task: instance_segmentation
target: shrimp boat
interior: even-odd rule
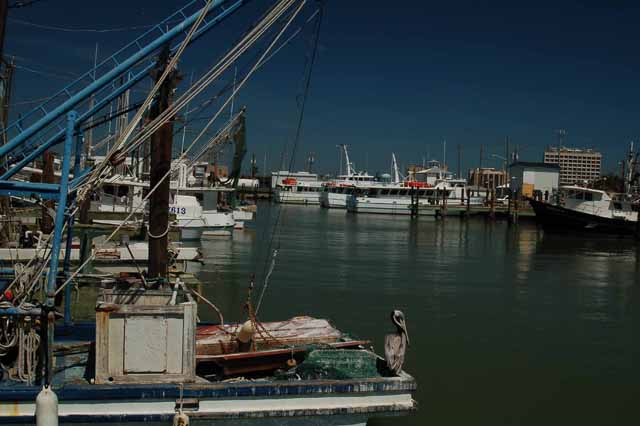
[[[0,424],[88,424],[101,423],[136,424],[153,421],[169,424],[201,423],[231,425],[270,424],[365,425],[371,417],[403,415],[415,410],[415,379],[398,368],[398,353],[393,363],[374,354],[367,342],[353,339],[323,319],[301,316],[282,321],[259,321],[254,305],[250,285],[245,308],[246,321],[235,324],[224,321],[222,311],[180,276],[168,272],[167,232],[170,185],[166,180],[172,171],[170,137],[175,117],[197,95],[231,67],[262,36],[276,33],[279,38],[294,20],[321,22],[314,4],[299,0],[277,0],[226,54],[235,61],[217,60],[200,82],[181,91],[173,86],[177,79],[172,71],[184,49],[247,2],[193,0],[151,29],[5,129],[5,143],[0,148],[0,195],[36,198],[57,203],[48,252],[32,267],[14,273],[16,279],[0,288],[0,362]],[[151,146],[151,178],[149,193],[149,240],[148,271],[95,280],[95,322],[73,324],[70,311],[74,301],[72,290],[86,263],[71,269],[74,216],[129,152],[137,150],[150,138],[155,141]],[[119,135],[101,167],[82,160],[87,129],[107,133],[106,122],[100,120],[105,107],[121,100],[128,90],[152,74],[158,79],[143,106],[156,114],[142,124],[142,109]],[[16,180],[11,178],[43,152],[61,144],[62,157],[59,182],[45,183]],[[244,109],[231,115],[205,146],[218,148],[226,141],[245,138]],[[219,319],[212,323],[200,323],[199,301],[205,303]],[[255,61],[251,70],[257,69],[278,38]],[[177,98],[172,106],[162,106],[171,93]],[[240,80],[240,87],[253,73],[249,71]],[[180,154],[183,158],[199,138]],[[195,154],[197,160],[207,153],[206,149]],[[200,134],[207,133],[213,118]]]

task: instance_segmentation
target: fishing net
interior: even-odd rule
[[[319,349],[312,351],[300,365],[280,374],[275,375],[277,379],[285,379],[298,378],[305,380],[332,379],[337,380],[356,379],[380,377],[377,367],[377,356],[373,353],[366,350],[344,349]]]

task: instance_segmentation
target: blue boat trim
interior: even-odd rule
[[[296,396],[309,395],[317,393],[328,394],[353,394],[383,392],[387,393],[396,392],[412,392],[416,390],[416,381],[410,376],[403,377],[362,379],[357,380],[327,381],[267,382],[269,383],[248,382],[229,384],[184,384],[184,398],[225,398],[279,396]],[[60,401],[68,400],[79,401],[93,400],[156,399],[176,399],[180,397],[180,386],[175,384],[120,385],[116,384],[112,385],[68,385],[54,389]],[[16,385],[12,387],[5,387],[0,392],[0,401],[34,401],[41,388],[37,386]]]

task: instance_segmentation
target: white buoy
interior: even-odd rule
[[[173,421],[173,426],[188,426],[189,424],[189,417],[185,414],[182,412],[180,412],[175,414]]]
[[[237,333],[237,338],[240,342],[245,343],[249,343],[252,339],[255,332],[252,321],[248,320],[241,327]]]
[[[44,386],[43,388],[37,396],[36,401],[36,408],[35,412],[36,418],[36,426],[58,426],[58,399],[56,395],[50,387]]]

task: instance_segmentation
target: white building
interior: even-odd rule
[[[599,178],[601,173],[602,154],[596,150],[559,147],[551,147],[544,151],[544,163],[551,164],[556,164],[560,166],[560,185],[572,185],[576,183],[582,183],[586,181],[593,181]]]
[[[537,196],[543,199],[552,195],[559,188],[560,167],[556,164],[550,164],[535,162],[517,162],[510,165],[511,184],[512,190],[517,192],[520,196],[532,197]]]

